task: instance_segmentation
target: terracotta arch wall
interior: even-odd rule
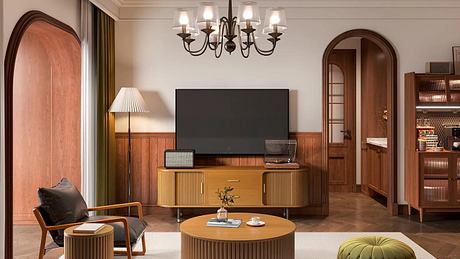
[[[81,61],[80,44],[73,35],[44,21],[35,21],[25,31],[19,44],[14,71],[13,84],[13,218],[14,224],[23,223],[37,223],[32,213],[32,208],[38,205],[37,192],[37,187],[52,186],[63,177],[69,178],[76,186],[80,187],[81,169],[80,137],[81,127],[81,90],[80,67]]]

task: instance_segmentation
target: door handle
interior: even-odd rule
[[[351,130],[341,130],[340,132],[344,133],[344,139],[346,139],[351,140],[352,138]]]

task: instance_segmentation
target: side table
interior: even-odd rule
[[[114,259],[114,240],[113,227],[109,225],[105,225],[103,228],[96,233],[92,234],[80,233],[74,233],[73,231],[77,226],[67,228],[64,232],[64,253],[65,259],[79,259],[83,258],[100,259]]]

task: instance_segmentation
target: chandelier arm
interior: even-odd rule
[[[276,47],[276,41],[274,42],[272,42],[272,48],[269,50],[263,50],[258,47],[256,41],[254,34],[252,34],[253,38],[253,42],[256,50],[259,54],[265,56],[269,56],[274,53],[274,51]]]
[[[248,43],[244,48],[242,42],[242,37],[240,33],[239,32],[241,31],[240,29],[240,25],[238,25],[238,34],[237,36],[238,38],[240,48],[243,52],[243,50],[246,50],[251,47],[250,46]],[[249,37],[247,38],[248,42],[250,42]]]
[[[246,48],[243,48],[241,44],[241,39],[240,41],[240,49],[241,53],[244,58],[248,58],[250,54],[250,48],[248,44]],[[245,50],[247,50],[247,52],[245,55]]]
[[[221,17],[221,22],[219,25],[219,35],[220,41],[219,46],[220,44],[219,54],[216,46],[215,55],[216,58],[220,58],[223,52],[224,42],[223,44],[224,36],[224,31],[228,31],[227,22],[226,22],[227,20],[224,16],[222,19]]]
[[[190,53],[193,56],[199,56],[203,54],[206,50],[208,46],[209,42],[209,35],[206,35],[205,41],[204,42],[201,48],[197,50],[191,50],[190,45],[185,43],[187,42],[183,41],[183,45],[186,51]],[[187,47],[188,45],[188,49]]]

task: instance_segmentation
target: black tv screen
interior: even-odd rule
[[[240,155],[264,154],[264,143],[266,139],[288,139],[289,135],[289,89],[176,89],[176,149],[194,149],[196,154],[217,155],[217,154]]]

